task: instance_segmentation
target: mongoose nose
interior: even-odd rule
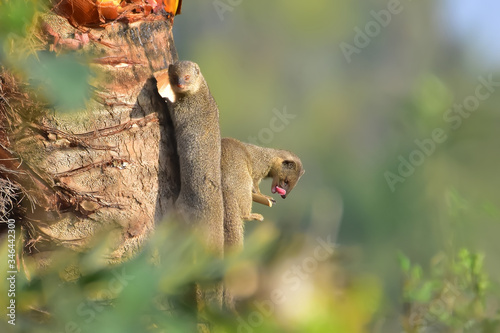
[[[184,88],[184,85],[182,84],[177,84],[177,87],[182,88]]]

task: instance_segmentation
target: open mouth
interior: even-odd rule
[[[273,193],[276,193],[280,194],[283,199],[286,198],[286,190],[277,185],[275,186],[271,189],[272,194]]]

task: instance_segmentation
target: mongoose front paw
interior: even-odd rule
[[[267,196],[265,197],[267,197],[269,201],[271,201],[273,205],[277,203],[277,202],[274,198]]]
[[[252,200],[255,202],[265,205],[269,207],[272,207],[276,202],[273,198],[262,194],[253,193],[252,196]]]

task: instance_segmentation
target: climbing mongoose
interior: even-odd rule
[[[217,258],[222,258],[224,249],[223,210],[223,201],[221,187],[221,170],[220,166],[221,150],[221,143],[219,125],[219,113],[217,105],[197,64],[189,61],[179,61],[170,65],[168,69],[168,74],[164,71],[156,74],[157,85],[160,95],[168,100],[168,105],[171,117],[173,121],[179,159],[181,184],[179,195],[175,202],[176,208],[186,221],[192,224],[205,237],[205,244],[210,252]],[[222,286],[216,286],[214,290],[203,291],[208,294],[203,297],[216,306],[222,303]]]
[[[224,224],[225,254],[236,253],[242,250],[244,229],[242,220],[263,220],[263,215],[252,213],[252,196],[257,196],[274,202],[273,198],[260,194],[259,183],[264,178],[272,177],[271,193],[281,193],[282,199],[286,197],[295,186],[304,172],[300,159],[294,154],[288,151],[261,147],[255,145],[244,143],[232,138],[223,138],[221,143],[222,153],[221,161],[222,179],[222,187],[224,203]],[[224,298],[225,306],[234,311],[234,299],[230,287],[226,287]]]
[[[263,220],[263,216],[251,212],[253,195],[257,195],[268,199],[274,202],[272,198],[260,193],[259,185],[262,179],[272,177],[271,193],[280,193],[283,199],[291,192],[304,172],[301,161],[296,155],[289,151],[262,147],[241,142],[232,138],[223,138],[221,142],[222,154],[221,158],[222,186],[225,210],[224,217],[225,248],[242,247],[243,233],[242,220]]]

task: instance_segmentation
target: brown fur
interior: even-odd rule
[[[231,138],[223,138],[221,143],[222,153],[221,161],[222,179],[222,187],[224,203],[224,227],[225,253],[242,251],[244,229],[242,220],[263,220],[263,215],[252,213],[252,194],[256,193],[263,196],[260,192],[259,185],[263,178],[273,177],[272,187],[277,185],[285,189],[287,193],[284,198],[291,192],[304,172],[300,159],[294,154],[288,151],[261,147],[241,142]],[[234,301],[230,291],[225,290],[225,305],[234,311]]]

